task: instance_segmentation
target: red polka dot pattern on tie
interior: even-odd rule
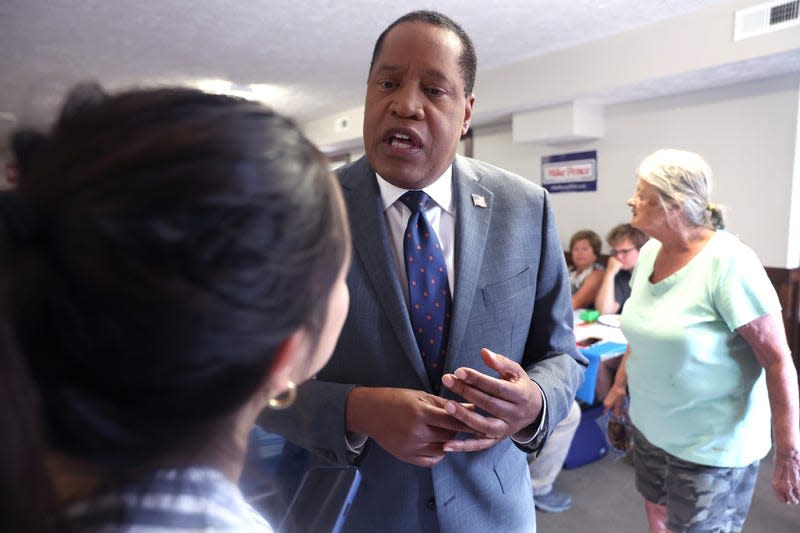
[[[409,292],[411,321],[421,355],[434,391],[438,393],[440,389],[442,370],[446,353],[452,302],[447,279],[446,265],[440,244],[423,211],[431,198],[422,190],[415,190],[404,193],[400,199],[411,211],[404,239],[404,253]]]

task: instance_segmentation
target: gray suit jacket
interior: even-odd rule
[[[352,304],[333,358],[315,379],[300,387],[296,406],[284,412],[265,411],[258,423],[334,462],[357,462],[363,475],[362,485],[346,520],[346,532],[470,532],[474,531],[523,532],[535,531],[535,514],[525,451],[508,439],[483,452],[449,454],[431,470],[399,461],[370,440],[357,459],[347,452],[344,433],[345,399],[352,386],[391,387],[431,390],[410,324],[409,313],[391,256],[378,186],[365,157],[338,171],[351,221],[354,253],[348,282]],[[520,363],[546,395],[548,434],[567,413],[583,377],[584,358],[577,352],[572,331],[572,312],[567,270],[548,195],[541,187],[496,167],[458,156],[453,165],[453,191],[456,210],[455,274],[453,309],[445,373],[464,365],[494,374],[482,361],[479,350],[485,346]],[[471,195],[483,196],[487,207],[475,206]]]

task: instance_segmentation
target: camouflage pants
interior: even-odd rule
[[[634,459],[637,489],[646,500],[667,507],[667,527],[674,533],[711,533],[741,531],[749,510],[757,477],[760,460],[742,468],[726,468],[701,465],[680,459],[651,444],[638,430],[634,430]]]

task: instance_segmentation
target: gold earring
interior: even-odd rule
[[[283,410],[293,405],[297,394],[297,387],[293,381],[289,380],[287,383],[287,390],[273,397],[268,397],[268,408],[275,410]]]

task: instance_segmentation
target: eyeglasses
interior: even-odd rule
[[[611,255],[614,256],[623,256],[637,249],[634,246],[633,248],[619,249],[612,249],[611,251]]]

